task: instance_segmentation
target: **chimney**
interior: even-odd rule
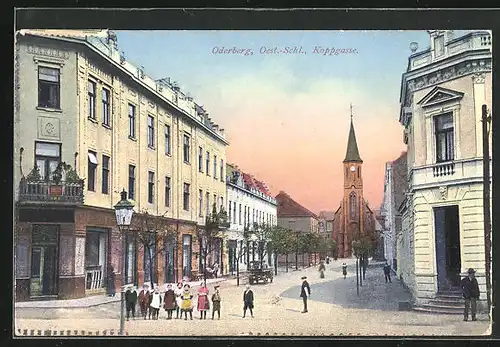
[[[180,88],[177,82],[178,81],[174,81],[172,84],[172,86],[173,90],[178,91],[180,91]]]

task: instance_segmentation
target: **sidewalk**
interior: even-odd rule
[[[15,302],[15,309],[30,308],[42,308],[47,309],[60,308],[64,309],[75,308],[84,308],[93,307],[120,301],[121,297],[120,292],[117,292],[113,298],[106,295],[100,295],[90,296],[78,299],[56,300],[33,301],[19,302]],[[223,277],[222,278],[212,279],[207,279],[207,284],[212,284],[222,282],[227,280],[227,278]],[[201,281],[185,282],[193,288],[200,285]],[[164,291],[166,288],[166,284],[160,288]]]

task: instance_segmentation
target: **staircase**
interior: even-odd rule
[[[439,314],[463,314],[464,310],[464,301],[461,290],[455,288],[447,291],[442,291],[437,294],[435,299],[433,299],[427,304],[416,306],[412,309],[419,312]]]

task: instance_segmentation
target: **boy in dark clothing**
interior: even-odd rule
[[[126,291],[125,293],[126,311],[127,321],[129,320],[130,316],[130,312],[132,312],[132,316],[134,320],[135,318],[135,309],[138,297],[135,288],[131,286],[129,286]]]
[[[472,321],[476,321],[477,298],[479,300],[480,293],[478,283],[475,277],[475,270],[472,268],[468,268],[468,276],[463,278],[461,281],[461,287],[464,299],[465,299],[464,317],[464,321],[468,321],[469,309],[470,307]]]
[[[385,277],[385,282],[388,283],[392,283],[391,279],[390,274],[391,269],[388,263],[386,262],[383,268],[384,273]]]
[[[304,307],[302,312],[300,313],[306,313],[308,312],[307,305],[307,300],[310,295],[311,292],[310,287],[307,281],[307,277],[305,276],[304,275],[301,279],[303,280],[303,284],[302,282],[300,297],[302,297]]]
[[[249,309],[251,314],[252,319],[253,318],[254,298],[253,292],[250,288],[250,285],[248,285],[247,284],[246,289],[243,295],[244,307],[244,311],[243,318],[245,318],[247,309]]]

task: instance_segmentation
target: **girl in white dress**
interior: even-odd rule
[[[180,281],[177,285],[177,286],[174,291],[176,298],[176,319],[179,319],[179,314],[182,302],[181,296],[183,292],[183,285]]]
[[[161,306],[162,300],[162,298],[159,292],[158,288],[155,288],[154,292],[152,295],[150,307],[152,312],[152,318],[153,320],[157,320],[159,315],[159,311]]]

